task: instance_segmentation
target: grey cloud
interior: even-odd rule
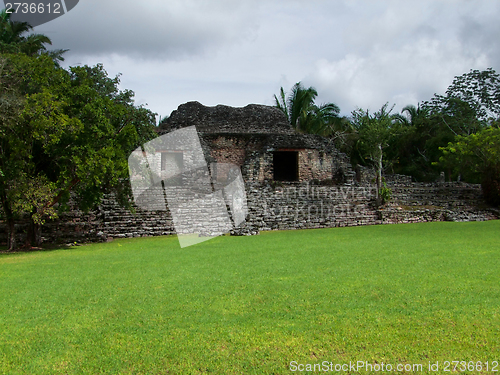
[[[197,100],[207,105],[223,104],[241,106],[251,103],[272,104],[273,95],[283,86],[288,90],[297,81],[318,88],[320,102],[330,101],[339,104],[343,113],[348,114],[357,106],[376,110],[387,101],[402,106],[429,99],[433,93],[442,93],[455,76],[473,69],[483,69],[490,66],[500,71],[500,49],[497,41],[499,33],[498,19],[500,3],[488,0],[379,0],[350,0],[330,2],[322,0],[171,0],[165,3],[158,0],[144,0],[135,6],[131,0],[98,2],[94,0],[81,0],[71,13],[36,29],[54,39],[57,48],[70,48],[67,64],[103,62],[110,75],[121,72],[123,86],[135,91],[140,102],[151,103],[153,111],[166,115],[184,101]]]
[[[225,43],[234,43],[249,36],[255,28],[251,15],[253,11],[248,2],[231,4],[227,1],[184,1],[178,0],[166,2],[144,1],[139,2],[130,0],[116,1],[81,0],[79,6],[65,16],[37,28],[37,32],[45,33],[52,38],[55,48],[70,48],[69,54],[84,55],[103,55],[116,54],[138,58],[162,58],[175,59],[193,55],[209,53]]]
[[[500,16],[500,12],[497,12],[481,20],[476,17],[466,16],[461,19],[460,26],[460,30],[458,35],[466,50],[471,56],[480,53],[487,53],[490,58],[491,64],[493,66],[500,67],[500,41],[498,36],[500,35],[500,25],[498,22],[498,17]]]

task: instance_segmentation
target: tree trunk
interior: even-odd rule
[[[381,204],[380,192],[382,185],[382,159],[383,155],[382,150],[382,145],[378,143],[377,148],[378,146],[378,151],[376,169],[376,200],[377,204]]]
[[[0,194],[1,198],[2,207],[6,218],[7,226],[7,245],[8,251],[14,251],[17,247],[16,238],[15,225],[14,216],[10,206],[7,200],[7,197],[4,190],[2,188],[2,193]]]
[[[13,218],[7,218],[7,247],[8,251],[12,251],[16,250],[17,246],[16,240],[15,223]]]
[[[41,227],[43,227],[39,224],[34,222],[31,213],[30,218],[30,220],[27,233],[25,244],[26,247],[40,247],[42,242],[41,239]]]

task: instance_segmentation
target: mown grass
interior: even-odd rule
[[[175,237],[119,240],[109,243],[88,245],[72,249],[0,255],[0,373],[13,374],[290,374],[290,362],[305,363],[364,361],[371,363],[421,363],[451,361],[500,361],[500,221],[478,223],[435,223],[298,231],[268,232],[252,237],[221,237],[181,250]]]

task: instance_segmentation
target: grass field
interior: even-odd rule
[[[500,374],[500,365],[494,370],[494,361],[500,361],[500,222],[432,223],[298,231],[268,232],[252,237],[221,237],[181,250],[175,237],[120,240],[69,249],[0,255],[0,374],[279,374],[300,373],[298,365],[330,363],[339,364],[361,361],[373,364],[423,364],[423,372],[416,367],[404,373],[427,373],[428,363],[439,363],[439,373],[443,373],[443,361],[483,361],[482,373]]]

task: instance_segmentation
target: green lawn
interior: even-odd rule
[[[483,366],[483,373],[494,373],[491,368],[500,357],[500,221],[463,223],[448,222],[263,233],[252,237],[221,237],[181,250],[175,237],[117,240],[109,243],[88,245],[71,249],[0,255],[0,374],[291,374],[290,363],[305,364],[364,362],[372,364],[424,364],[424,374],[429,364],[438,362],[441,374],[444,361],[489,361],[489,372]]]

